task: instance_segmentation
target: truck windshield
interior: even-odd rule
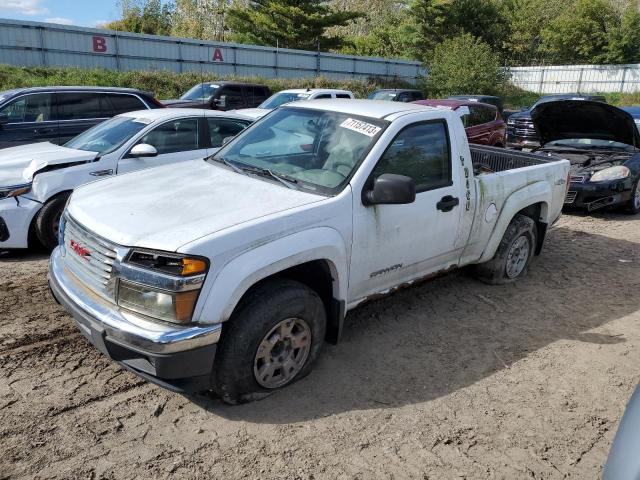
[[[220,85],[212,84],[198,84],[192,88],[180,97],[182,100],[201,101],[205,102],[210,100],[213,96]]]
[[[118,116],[103,122],[95,126],[67,142],[64,146],[69,148],[94,152],[98,152],[101,155],[112,152],[118,148],[133,136],[147,126],[151,122],[146,119],[139,119],[132,117],[122,116]]]
[[[271,96],[261,104],[257,107],[263,109],[274,109],[286,103],[288,103],[307,99],[311,95],[307,93],[291,93],[281,92]]]
[[[306,189],[329,195],[337,193],[347,182],[372,145],[376,142],[388,123],[382,120],[328,111],[293,107],[283,107],[260,120],[213,156],[211,160],[225,163],[243,170],[266,172],[265,178],[277,176],[296,188]]]

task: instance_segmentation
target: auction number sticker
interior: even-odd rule
[[[362,121],[350,118],[348,118],[342,122],[340,126],[347,129],[369,136],[369,137],[373,137],[382,130],[382,128],[372,124]]]

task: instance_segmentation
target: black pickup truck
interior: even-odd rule
[[[580,100],[606,102],[605,97],[594,95],[570,94],[565,94],[544,96],[540,98],[529,108],[509,115],[507,121],[507,147],[516,149],[529,148],[537,148],[540,144],[540,140],[531,117],[531,111],[536,107],[544,103],[560,100]]]

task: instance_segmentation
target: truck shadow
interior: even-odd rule
[[[263,423],[291,423],[360,409],[394,407],[424,402],[452,393],[506,368],[551,343],[568,340],[608,345],[626,341],[623,337],[590,330],[638,310],[640,244],[558,227],[551,230],[545,250],[534,262],[528,276],[513,285],[489,286],[476,281],[463,271],[402,291],[390,297],[359,307],[347,316],[343,341],[337,346],[325,345],[314,371],[306,378],[258,402],[232,407],[206,396],[190,396],[189,399],[212,413],[231,419]]]

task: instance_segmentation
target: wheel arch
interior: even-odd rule
[[[551,188],[548,182],[540,181],[529,185],[515,192],[508,197],[500,213],[486,247],[481,257],[477,263],[485,262],[492,259],[510,223],[515,216],[519,214],[529,217],[536,223],[537,229],[537,240],[535,253],[540,254],[549,223],[549,204],[552,198]]]

